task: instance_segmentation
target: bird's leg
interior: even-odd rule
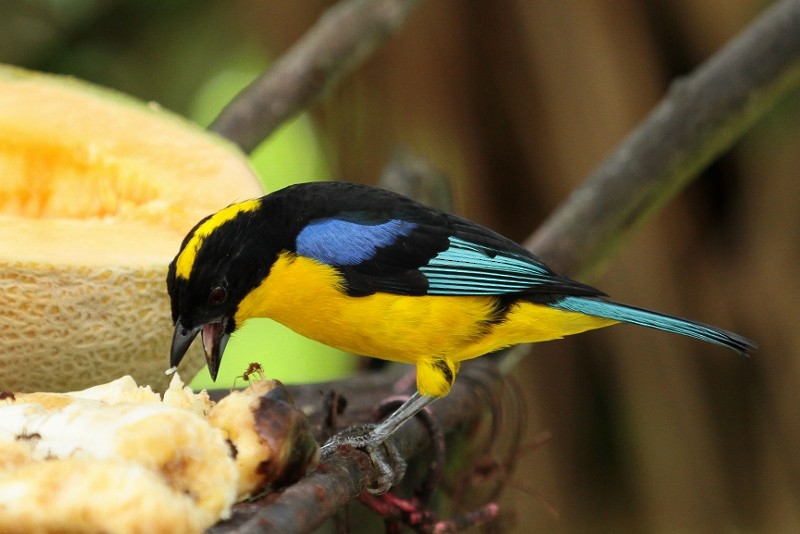
[[[411,419],[419,412],[432,403],[437,398],[432,396],[422,395],[416,392],[387,418],[373,428],[369,435],[369,439],[378,442],[384,441],[390,436],[406,422]]]
[[[330,456],[339,445],[349,445],[356,448],[367,448],[374,447],[382,443],[401,426],[434,401],[437,397],[424,396],[416,392],[387,418],[377,425],[367,425],[370,431],[356,435],[347,430],[332,437],[321,447],[321,453],[323,458]],[[367,427],[357,427],[363,430]]]
[[[385,420],[376,425],[364,425],[348,429],[333,436],[320,448],[321,459],[326,459],[333,455],[337,448],[342,445],[348,445],[365,451],[370,457],[378,471],[377,482],[377,487],[369,490],[374,493],[383,493],[400,480],[405,472],[405,462],[394,445],[386,441],[401,426],[434,401],[436,397],[421,395],[417,392],[405,402]]]

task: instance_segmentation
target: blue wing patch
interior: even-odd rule
[[[376,224],[354,222],[337,218],[323,218],[312,221],[296,237],[296,250],[299,254],[333,266],[354,266],[373,258],[379,249],[393,244],[400,238],[408,235],[418,226],[411,222],[395,219]]]
[[[511,251],[502,251],[489,247],[466,241],[456,237],[449,237],[450,247],[436,255],[424,266],[419,269],[428,279],[429,285],[427,293],[431,295],[485,295],[512,293],[528,290],[537,285],[552,283],[554,279],[554,274],[531,257]]]

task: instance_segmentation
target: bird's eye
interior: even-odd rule
[[[218,305],[224,302],[227,296],[226,289],[220,286],[217,286],[212,289],[209,294],[208,300],[209,304],[214,305]]]

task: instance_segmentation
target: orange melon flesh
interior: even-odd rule
[[[138,382],[164,389],[172,328],[165,282],[167,267],[187,232],[201,218],[233,202],[264,194],[244,155],[228,143],[167,112],[122,95],[68,78],[34,73],[0,65],[0,390],[75,390],[131,373]],[[183,375],[199,368],[204,361],[198,346],[193,348]]]

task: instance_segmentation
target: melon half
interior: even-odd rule
[[[244,155],[227,142],[174,115],[128,97],[69,78],[30,72],[0,65],[0,390],[75,390],[129,374],[139,382],[161,390],[166,384],[172,325],[165,281],[168,265],[185,235],[199,219],[233,202],[264,194]],[[185,376],[205,363],[197,343],[181,369]]]

